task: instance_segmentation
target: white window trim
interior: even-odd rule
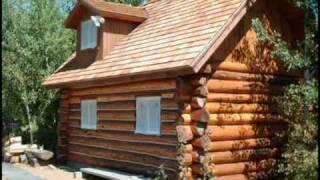
[[[97,39],[98,29],[95,22],[91,19],[84,21],[81,22],[80,29],[80,50],[88,49],[91,48],[95,48],[97,45]]]
[[[161,132],[161,96],[141,96],[136,98],[136,125],[135,134],[151,135],[155,135],[160,136]],[[150,129],[141,129],[137,127],[138,125],[139,118],[138,111],[138,105],[140,101],[144,101],[142,100],[155,100],[159,101],[159,108],[158,127],[157,132],[151,132]],[[148,120],[144,123],[150,123],[151,120],[150,119],[146,119]],[[147,127],[150,127],[148,124]]]
[[[81,100],[80,104],[81,106],[81,114],[80,125],[81,129],[85,129],[96,130],[97,128],[97,101],[94,99],[89,99],[85,100]],[[92,108],[94,109],[90,109],[90,107]],[[85,116],[87,117],[84,117]]]

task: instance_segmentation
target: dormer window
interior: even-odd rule
[[[90,19],[89,20],[83,21],[81,24],[81,50],[91,48],[95,48],[97,45],[97,27],[94,21],[95,20]]]

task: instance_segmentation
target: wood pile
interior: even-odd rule
[[[12,137],[5,141],[4,146],[4,160],[5,162],[16,163],[20,162],[25,163],[27,159],[26,160],[25,150],[28,148],[37,148],[35,144],[30,147],[27,145],[23,145],[21,136],[17,136],[19,137]]]
[[[53,155],[53,153],[49,151],[41,149],[42,148],[38,149],[38,145],[34,144],[22,144],[22,140],[21,136],[16,136],[18,137],[12,137],[8,139],[8,140],[4,142],[4,160],[5,162],[14,163],[24,163],[28,164],[28,163],[34,166],[38,166],[39,164],[38,160],[43,161],[49,160]]]

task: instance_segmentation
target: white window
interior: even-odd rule
[[[160,135],[160,113],[161,107],[160,102],[161,98],[157,96],[152,96],[154,97],[137,97],[136,102],[136,128],[135,133],[150,135]]]
[[[96,100],[81,100],[81,129],[96,129],[97,121],[97,104]]]
[[[90,19],[91,20],[83,21],[81,24],[81,48],[79,49],[95,48],[97,44],[97,27],[94,21]]]

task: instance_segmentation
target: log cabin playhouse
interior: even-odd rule
[[[279,155],[279,139],[274,135],[287,127],[277,113],[277,109],[273,97],[281,94],[285,85],[300,78],[299,73],[285,71],[270,54],[270,46],[258,44],[255,32],[251,24],[252,18],[258,18],[264,23],[266,30],[276,30],[290,46],[295,46],[296,41],[303,39],[303,14],[284,0],[165,0],[151,1],[147,4],[139,7],[110,3],[100,0],[79,0],[65,21],[65,27],[76,30],[77,38],[76,51],[68,60],[43,82],[44,87],[60,89],[60,101],[58,131],[58,146],[57,155],[60,160],[91,166],[106,167],[147,174],[155,170],[162,164],[171,179],[189,179],[214,176],[218,179],[253,179],[266,178],[266,171],[275,164]]]

